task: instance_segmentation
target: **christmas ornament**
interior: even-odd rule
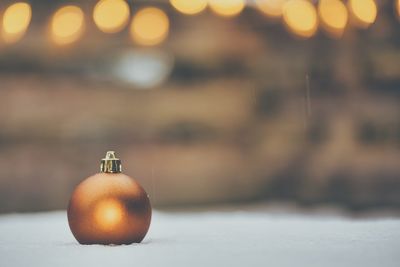
[[[140,243],[143,239],[148,231],[151,219],[151,205],[147,194],[141,186],[133,179],[126,175],[122,174],[121,161],[115,157],[114,151],[109,151],[104,159],[101,160],[101,173],[96,174],[86,179],[79,184],[74,191],[70,200],[68,210],[68,220],[71,231],[79,243],[84,244],[123,244]]]

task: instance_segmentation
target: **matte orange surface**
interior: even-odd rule
[[[68,209],[68,219],[70,228],[73,234],[80,244],[123,244],[138,243],[143,240],[149,228],[151,219],[151,205],[147,194],[141,186],[133,179],[128,176],[121,173],[112,174],[110,173],[99,173],[86,179],[78,185],[72,195]]]

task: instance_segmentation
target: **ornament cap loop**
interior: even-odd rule
[[[104,157],[101,161],[100,170],[102,173],[121,173],[122,171],[121,159],[116,158],[115,153],[114,151],[107,151],[105,158]]]

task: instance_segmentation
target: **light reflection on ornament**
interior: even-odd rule
[[[147,7],[138,11],[135,15],[132,21],[130,31],[132,40],[137,43],[141,45],[149,46],[153,46],[159,44],[165,40],[168,35],[169,29],[169,20],[166,14],[161,9],[153,7]]]
[[[94,214],[96,221],[101,228],[105,230],[111,230],[118,226],[118,225],[123,219],[124,212],[124,208],[119,201],[112,199],[105,199],[96,204],[96,208],[95,209]]]
[[[171,5],[177,10],[182,13],[188,15],[194,15],[199,13],[203,11],[207,6],[207,0],[170,0]]]
[[[23,2],[19,2],[11,5],[7,7],[3,15],[2,24],[2,36],[3,40],[7,43],[15,43],[23,37],[27,30],[29,26],[31,19],[32,14],[31,7],[28,3]]]
[[[348,6],[349,10],[352,15],[353,23],[357,26],[361,28],[367,28],[372,24],[375,22],[377,15],[377,6],[374,0],[349,0],[348,2]]]
[[[314,6],[309,1],[305,0],[290,0],[285,3],[283,10],[283,17],[285,24],[290,31],[296,35],[303,38],[308,38],[312,36],[316,33],[318,27],[318,23],[316,10]]]
[[[341,37],[347,24],[348,20],[348,14],[347,9],[343,2],[339,0],[320,0],[318,7],[318,11],[323,29],[329,34],[333,37]]]
[[[101,0],[94,6],[93,17],[94,21],[97,27],[102,31],[106,33],[115,33],[120,31],[127,25],[130,14],[129,6],[125,0]]]
[[[68,5],[70,6],[65,6],[56,11],[51,20],[50,29],[52,39],[56,44],[61,45],[67,45],[72,43],[78,40],[81,36],[84,30],[84,14],[82,10],[78,7],[73,5]]]
[[[212,11],[218,15],[226,17],[231,17],[236,16],[242,12],[245,6],[245,1],[243,0],[209,0],[209,5]]]

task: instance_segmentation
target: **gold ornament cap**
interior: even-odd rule
[[[102,173],[121,173],[122,171],[121,159],[116,158],[115,153],[114,151],[108,151],[106,154],[105,159],[104,157],[101,161],[100,170]]]

